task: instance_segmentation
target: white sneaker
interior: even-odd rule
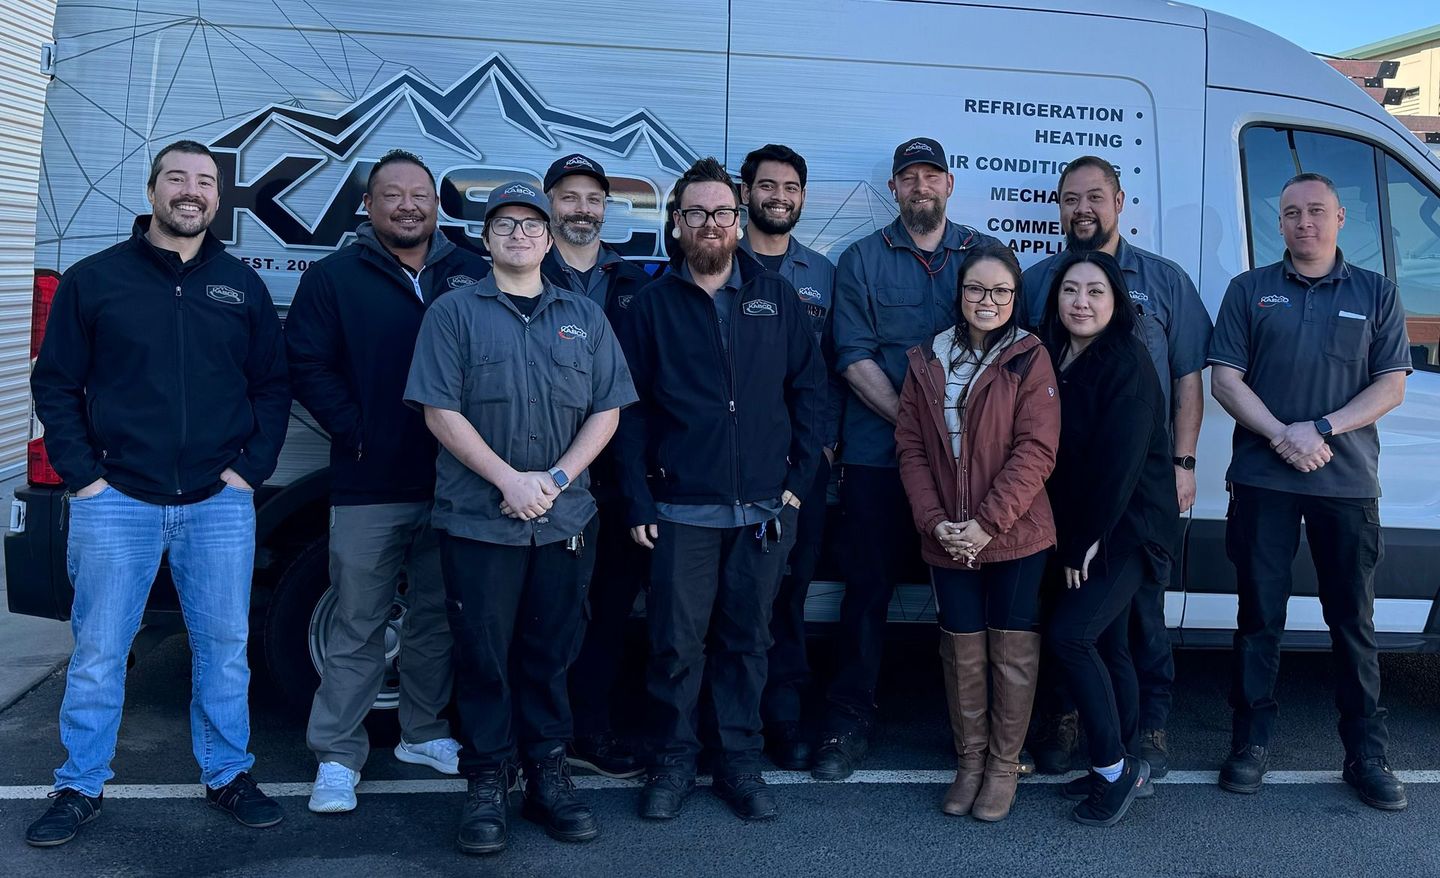
[[[426,766],[447,775],[458,775],[458,756],[461,746],[455,739],[446,737],[416,744],[408,743],[402,739],[394,751],[396,758],[403,762]]]
[[[360,774],[337,762],[323,762],[319,766],[308,806],[309,810],[316,813],[339,813],[354,810],[357,804],[355,790]]]

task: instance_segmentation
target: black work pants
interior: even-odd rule
[[[601,502],[599,509],[599,531],[595,548],[595,566],[588,593],[588,617],[583,643],[569,674],[569,690],[576,737],[588,737],[608,732],[612,729],[611,707],[624,652],[624,633],[638,594],[648,577],[649,551],[634,542],[627,527],[623,500]]]
[[[650,772],[693,778],[700,747],[696,720],[702,681],[708,677],[720,755],[717,774],[731,775],[760,772],[762,749],[760,706],[766,679],[770,616],[783,565],[795,536],[796,510],[788,505],[780,514],[782,539],[757,538],[767,525],[715,528],[660,522],[652,562],[647,617],[651,651],[647,668],[647,687],[653,712]]]
[[[821,555],[827,510],[827,495],[831,468],[822,456],[815,480],[798,513],[795,541],[774,602],[770,627],[773,643],[768,654],[768,675],[762,706],[763,718],[768,723],[800,721],[804,691],[811,679],[807,653],[804,610],[809,588]]]
[[[454,688],[459,729],[461,774],[468,777],[497,768],[514,754],[517,741],[522,759],[541,760],[569,741],[573,730],[565,675],[583,632],[582,609],[595,555],[588,549],[573,554],[563,541],[539,546],[510,546],[468,539],[440,532],[441,563],[456,664]],[[593,545],[597,524],[593,517],[583,532],[587,546]]]
[[[1380,675],[1373,620],[1374,598],[1373,575],[1383,552],[1377,500],[1295,494],[1234,484],[1227,522],[1226,550],[1237,571],[1239,601],[1231,698],[1234,714],[1233,743],[1269,746],[1278,710],[1274,694],[1288,601],[1292,591],[1291,567],[1298,548],[1302,517],[1316,571],[1319,597],[1331,638],[1340,736],[1348,758],[1384,756],[1388,742],[1386,710],[1379,705]]]
[[[1132,604],[1129,619],[1130,647],[1139,684],[1140,715],[1139,724],[1142,729],[1165,730],[1173,699],[1172,693],[1175,674],[1175,666],[1169,632],[1166,626],[1164,607],[1166,585],[1148,567]]]
[[[978,633],[988,629],[1015,631],[1031,631],[1037,623],[1040,587],[1050,553],[1046,550],[1014,560],[985,563],[974,569],[931,567],[932,585],[935,593],[938,623],[945,631],[958,634]]]
[[[842,470],[840,489],[847,575],[837,634],[838,668],[827,692],[826,736],[849,732],[867,733],[875,721],[876,693],[881,666],[885,626],[898,572],[904,559],[919,556],[919,539],[897,468],[847,465]]]
[[[1086,737],[1092,766],[1103,767],[1120,761],[1134,741],[1138,719],[1138,683],[1129,649],[1128,610],[1148,566],[1143,551],[1112,558],[1103,558],[1103,551],[1091,563],[1088,577],[1077,590],[1064,587],[1063,567],[1053,566],[1062,576],[1050,586],[1059,590],[1046,632],[1053,655],[1078,709]]]

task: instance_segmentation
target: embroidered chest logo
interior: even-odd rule
[[[461,274],[449,277],[447,281],[449,289],[455,289],[479,282],[467,275]]]
[[[1135,290],[1130,290],[1129,295],[1132,301],[1136,303],[1146,304],[1150,302],[1150,298],[1147,293]]]
[[[1259,308],[1266,309],[1276,307],[1281,307],[1288,308],[1292,307],[1290,299],[1284,295],[1274,294],[1262,296],[1257,303]]]
[[[797,293],[800,299],[809,302],[817,302],[821,301],[823,297],[819,290],[809,286],[798,288]]]
[[[757,300],[746,301],[742,306],[743,313],[749,316],[778,316],[778,308],[775,303],[764,300]]]
[[[573,324],[568,324],[561,327],[558,332],[559,337],[566,340],[588,339],[588,333],[582,328]]]
[[[627,294],[617,297],[616,303],[620,309],[629,309],[634,299],[634,294]]]
[[[225,285],[208,285],[206,289],[207,296],[215,301],[230,304],[242,304],[246,301],[244,292]]]

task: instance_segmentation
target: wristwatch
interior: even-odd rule
[[[1318,433],[1323,437],[1330,438],[1333,433],[1333,429],[1328,419],[1322,417],[1313,422]]]
[[[1186,456],[1176,456],[1172,458],[1173,464],[1187,471],[1194,471],[1196,464],[1196,457],[1188,455]]]
[[[563,492],[570,484],[570,480],[566,474],[562,469],[555,467],[548,471],[558,489]]]

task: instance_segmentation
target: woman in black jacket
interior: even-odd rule
[[[1068,252],[1059,262],[1047,303],[1044,332],[1059,372],[1062,419],[1057,465],[1048,487],[1057,525],[1057,567],[1063,568],[1063,592],[1056,597],[1047,635],[1078,707],[1088,740],[1092,769],[1086,777],[1065,786],[1066,797],[1081,799],[1071,816],[1086,825],[1110,826],[1121,819],[1136,795],[1149,795],[1149,765],[1125,751],[1137,728],[1138,685],[1128,649],[1127,614],[1147,563],[1164,575],[1179,514],[1162,391],[1147,351],[1135,333],[1135,317],[1121,268],[1109,254],[1094,252]]]

